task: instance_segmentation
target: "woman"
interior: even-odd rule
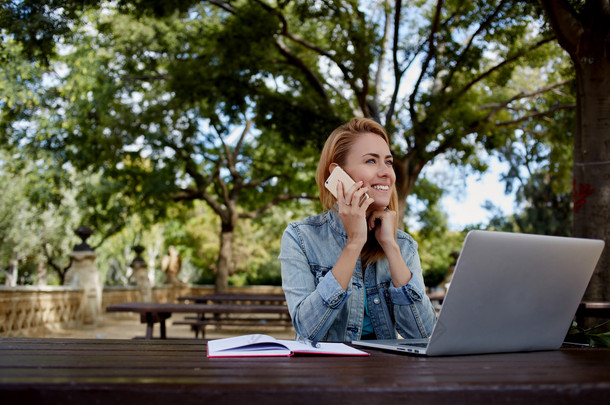
[[[397,196],[395,188],[395,176],[388,138],[382,126],[369,119],[356,118],[338,128],[327,139],[319,161],[316,180],[320,191],[320,199],[327,212],[290,224],[283,234],[280,255],[283,289],[298,338],[314,341],[346,341],[365,339],[395,339],[398,333],[405,338],[424,338],[430,336],[436,317],[434,309],[426,294],[416,242],[407,234],[397,230]],[[357,183],[346,189],[341,182],[337,182],[337,199],[324,186],[324,182],[336,166],[343,168]]]

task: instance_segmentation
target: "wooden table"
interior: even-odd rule
[[[282,315],[289,314],[287,306],[269,305],[250,305],[228,304],[195,304],[173,303],[159,303],[129,302],[106,307],[106,312],[134,312],[140,314],[141,323],[146,323],[146,339],[152,339],[153,335],[153,328],[155,323],[160,323],[160,339],[166,339],[166,329],[165,320],[171,317],[172,313],[192,313],[201,315],[208,314],[236,313],[259,314],[278,314]]]
[[[559,351],[432,358],[413,357],[370,349],[371,357],[309,356],[283,358],[207,358],[205,342],[201,340],[116,340],[30,339],[0,338],[0,396],[3,404],[110,404],[114,405],[157,404],[301,404],[470,404],[587,404],[602,405],[610,402],[610,349],[590,349],[570,348]]]

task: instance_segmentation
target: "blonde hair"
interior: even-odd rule
[[[354,117],[348,122],[335,129],[329,136],[326,141],[321,154],[317,169],[316,180],[319,190],[319,197],[323,207],[327,210],[333,209],[337,199],[324,187],[324,183],[330,174],[329,167],[331,163],[335,163],[340,166],[344,166],[347,161],[347,156],[349,151],[353,145],[362,135],[370,133],[381,136],[389,147],[389,139],[383,127],[378,123],[370,119]],[[367,241],[361,253],[361,260],[364,268],[368,264],[385,257],[383,250],[377,241],[373,233],[369,232]],[[389,210],[395,210],[398,208],[397,188],[393,187],[389,204]],[[398,215],[395,225],[395,235],[398,228]]]

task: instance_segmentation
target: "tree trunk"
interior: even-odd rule
[[[606,240],[606,245],[585,295],[585,300],[598,301],[610,301],[610,55],[603,57],[603,55],[588,57],[586,47],[580,59],[575,61],[578,87],[577,126],[575,133],[574,158],[574,236]],[[603,38],[599,38],[599,42],[603,44]]]
[[[610,30],[608,1],[585,1],[583,7],[577,10],[566,0],[540,0],[559,43],[569,54],[575,67],[577,87],[577,104],[576,127],[574,135],[574,177],[573,181],[574,211],[574,236],[606,240],[606,245],[584,297],[587,301],[610,301],[610,40]]]
[[[234,230],[235,226],[232,224],[222,224],[222,229],[220,241],[220,248],[216,268],[215,291],[217,293],[223,293],[227,291],[228,287],[228,276],[233,272],[233,244]]]

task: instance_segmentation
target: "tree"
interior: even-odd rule
[[[572,189],[573,131],[576,111],[572,108],[563,108],[555,112],[553,121],[548,121],[544,127],[537,122],[519,116],[514,119],[520,121],[519,130],[511,130],[507,143],[499,148],[497,152],[498,156],[509,164],[509,168],[503,176],[507,191],[516,191],[516,201],[523,209],[509,218],[504,227],[498,214],[490,224],[492,227],[508,231],[563,236],[572,236]],[[559,106],[571,106],[575,97],[575,84],[567,78],[571,73],[570,65],[553,72],[552,82],[561,83],[563,79],[570,84],[555,87],[552,91],[534,99],[523,98],[523,102],[534,104],[524,108],[521,103],[512,105],[511,109],[518,111],[550,110]],[[522,80],[535,82],[541,80],[526,71],[520,71]],[[495,211],[493,204],[488,200],[489,211]],[[510,120],[497,125],[513,124]],[[569,59],[564,64],[569,65]],[[556,93],[552,98],[550,93]]]
[[[61,283],[71,263],[68,256],[77,239],[73,232],[77,227],[85,224],[94,228],[95,234],[90,241],[94,248],[122,227],[130,211],[134,210],[134,205],[118,187],[119,183],[112,178],[102,176],[99,170],[91,170],[89,165],[81,165],[81,173],[64,157],[71,152],[60,148],[54,150],[53,139],[43,137],[50,130],[59,132],[64,123],[59,119],[66,104],[56,105],[58,94],[53,91],[57,79],[53,70],[45,67],[38,61],[28,62],[22,44],[2,31],[0,53],[1,68],[0,73],[0,92],[3,96],[0,101],[0,145],[5,152],[0,159],[4,172],[0,174],[14,176],[8,183],[18,191],[13,196],[21,198],[18,209],[21,216],[31,211],[31,218],[23,228],[19,228],[20,221],[13,222],[14,232],[22,238],[31,238],[35,241],[29,251],[22,250],[19,254],[35,261],[39,260],[55,272]]]
[[[78,208],[74,190],[68,189],[61,184],[56,182],[59,178],[57,172],[43,165],[42,159],[36,162],[21,159],[17,161],[7,153],[1,153],[0,158],[0,181],[3,192],[0,198],[0,262],[4,268],[7,262],[12,265],[8,277],[14,284],[20,266],[28,262],[37,266],[48,266],[55,272],[60,283],[63,283],[65,274],[69,267],[68,253],[72,250],[76,237],[73,230],[78,226],[81,219],[81,212]],[[53,202],[60,200],[61,204]]]
[[[492,118],[522,97],[530,97],[533,92],[518,88],[509,89],[514,68],[529,63],[535,68],[554,68],[543,56],[552,46],[552,35],[544,31],[538,9],[528,2],[513,0],[480,1],[372,2],[363,3],[338,0],[321,3],[313,1],[217,1],[188,1],[180,3],[179,12],[187,10],[191,23],[205,28],[196,30],[214,52],[184,52],[174,66],[182,66],[180,80],[194,99],[206,99],[210,92],[209,79],[219,83],[215,96],[221,96],[229,109],[242,105],[247,97],[253,101],[256,127],[261,128],[272,127],[293,143],[302,144],[313,141],[320,145],[331,128],[355,115],[371,117],[385,125],[394,139],[396,159],[397,186],[403,207],[423,167],[436,156],[446,153],[455,162],[470,164],[479,169],[486,168],[476,157],[476,145],[482,144],[491,149],[503,144],[505,131],[495,132]],[[141,16],[168,16],[177,9],[172,1],[145,2],[124,0],[119,2],[119,10]],[[528,119],[538,119],[550,116],[562,106],[530,114]],[[499,107],[485,112],[481,107],[492,103]],[[152,60],[151,55],[140,54],[142,62]],[[211,27],[216,31],[212,36],[202,34]],[[198,20],[208,20],[208,25],[197,25]],[[194,37],[186,36],[185,43]],[[153,74],[150,78],[164,78]]]
[[[610,142],[610,79],[610,49],[608,43],[610,36],[610,7],[608,1],[594,1],[540,0],[559,43],[569,55],[573,63],[576,75],[577,93],[576,123],[574,141],[574,176],[573,180],[574,214],[574,235],[578,237],[595,238],[610,241],[610,150],[608,146]],[[605,248],[584,298],[596,301],[610,301],[610,249]]]
[[[544,30],[538,10],[530,3],[516,0],[476,1],[453,0],[416,2],[294,1],[185,1],[176,10],[174,1],[123,1],[116,3],[121,14],[99,1],[113,20],[99,27],[99,36],[86,35],[86,30],[72,31],[67,37],[78,50],[65,58],[69,66],[75,66],[64,90],[65,103],[76,108],[63,118],[61,136],[49,130],[50,145],[70,159],[81,159],[78,148],[85,144],[92,153],[82,162],[105,161],[106,173],[119,175],[127,184],[127,173],[139,180],[138,190],[145,204],[156,204],[153,195],[170,195],[177,178],[199,188],[206,178],[178,175],[172,158],[165,156],[166,139],[178,146],[177,157],[202,155],[209,143],[190,148],[190,140],[197,138],[200,118],[209,119],[211,128],[240,124],[243,129],[251,119],[264,134],[279,134],[293,145],[320,145],[333,127],[355,115],[369,116],[385,125],[393,139],[398,191],[403,210],[423,167],[437,156],[446,155],[451,162],[486,169],[475,153],[481,146],[493,150],[504,143],[508,132],[505,125],[498,131],[497,120],[516,101],[542,94],[557,86],[546,85],[538,89],[513,88],[515,67],[527,65],[544,73],[555,66],[545,56],[556,46],[550,33]],[[532,121],[551,116],[562,107],[525,114]],[[225,137],[229,132],[220,127],[210,134]],[[77,60],[89,69],[79,76]],[[127,146],[134,148],[131,154],[115,152]],[[188,186],[186,194],[199,195]],[[155,182],[149,181],[154,169]],[[145,159],[140,155],[154,151]]]
[[[277,54],[269,53],[286,66],[281,74],[293,78],[296,87],[276,91],[275,97],[280,100],[289,92],[300,92],[306,87],[318,100],[318,104],[328,105],[335,116],[345,120],[352,115],[364,115],[383,123],[393,138],[398,191],[402,208],[424,166],[438,155],[448,155],[452,162],[471,165],[483,171],[485,165],[477,159],[476,151],[480,144],[492,150],[505,142],[507,132],[504,127],[497,131],[495,119],[500,111],[508,110],[510,103],[542,93],[553,87],[545,85],[542,89],[510,88],[516,67],[530,64],[532,68],[541,69],[549,63],[543,56],[553,48],[552,35],[542,30],[542,22],[535,7],[520,1],[452,1],[359,3],[346,1],[330,1],[322,6],[316,2],[280,3],[274,6],[259,0],[246,6],[238,2],[213,2],[239,20],[262,10],[276,17],[276,29],[271,39]],[[267,118],[256,120],[260,126],[268,122],[279,123],[286,109],[267,99],[258,106],[258,112]],[[555,106],[552,110],[532,112],[527,118],[534,120],[550,116],[561,107]],[[416,71],[413,87],[408,89],[409,73]],[[498,107],[485,109],[490,104]]]
[[[218,293],[227,289],[227,276],[233,271],[233,241],[238,219],[257,217],[273,206],[294,199],[307,199],[315,186],[312,175],[315,160],[306,147],[298,151],[282,142],[275,131],[253,129],[250,103],[243,86],[262,86],[256,80],[250,85],[251,76],[219,69],[212,62],[222,47],[217,37],[220,22],[212,16],[204,20],[193,16],[157,18],[119,15],[109,7],[107,17],[84,13],[81,24],[74,28],[61,55],[55,56],[50,66],[55,69],[64,62],[68,71],[56,72],[54,81],[46,84],[36,80],[41,100],[33,105],[21,100],[15,100],[16,114],[4,129],[16,149],[47,150],[61,162],[67,162],[80,172],[94,174],[103,187],[87,190],[89,217],[101,219],[119,218],[107,224],[121,226],[130,212],[139,212],[150,221],[161,218],[172,203],[202,199],[220,219],[220,248],[216,266],[216,285]],[[121,200],[123,211],[111,212],[103,209],[103,201]],[[20,125],[23,119],[36,116],[26,125]],[[206,62],[193,63],[200,58]]]
[[[27,230],[33,219],[34,215],[28,204],[24,195],[20,192],[23,182],[13,176],[9,176],[4,173],[0,172],[0,185],[3,191],[0,197],[0,269],[4,276],[6,285],[15,286],[17,283],[19,262],[30,255],[36,243],[34,235]]]
[[[177,191],[172,198],[177,201],[203,199],[220,219],[220,248],[216,265],[216,292],[224,292],[228,284],[228,276],[234,271],[233,246],[236,227],[240,218],[256,219],[270,208],[282,202],[300,198],[314,198],[305,194],[289,191],[300,182],[314,184],[307,172],[311,173],[314,160],[310,157],[295,161],[289,161],[286,157],[296,152],[288,150],[281,142],[274,141],[273,134],[268,133],[248,143],[246,139],[251,129],[251,122],[247,122],[233,147],[225,143],[222,132],[218,132],[218,140],[221,146],[217,148],[208,148],[205,164],[209,166],[206,171],[192,170],[197,166],[193,160],[196,156],[183,156],[186,172],[194,181],[190,186]],[[303,186],[295,188],[303,190]]]
[[[557,192],[557,184],[564,184],[549,172],[541,171],[533,174],[524,185],[520,187],[517,198],[524,203],[523,210],[507,218],[500,211],[493,217],[487,227],[493,229],[510,232],[514,232],[560,236],[572,236],[572,196],[570,192],[562,193]],[[498,209],[488,200],[485,207],[492,213]]]

